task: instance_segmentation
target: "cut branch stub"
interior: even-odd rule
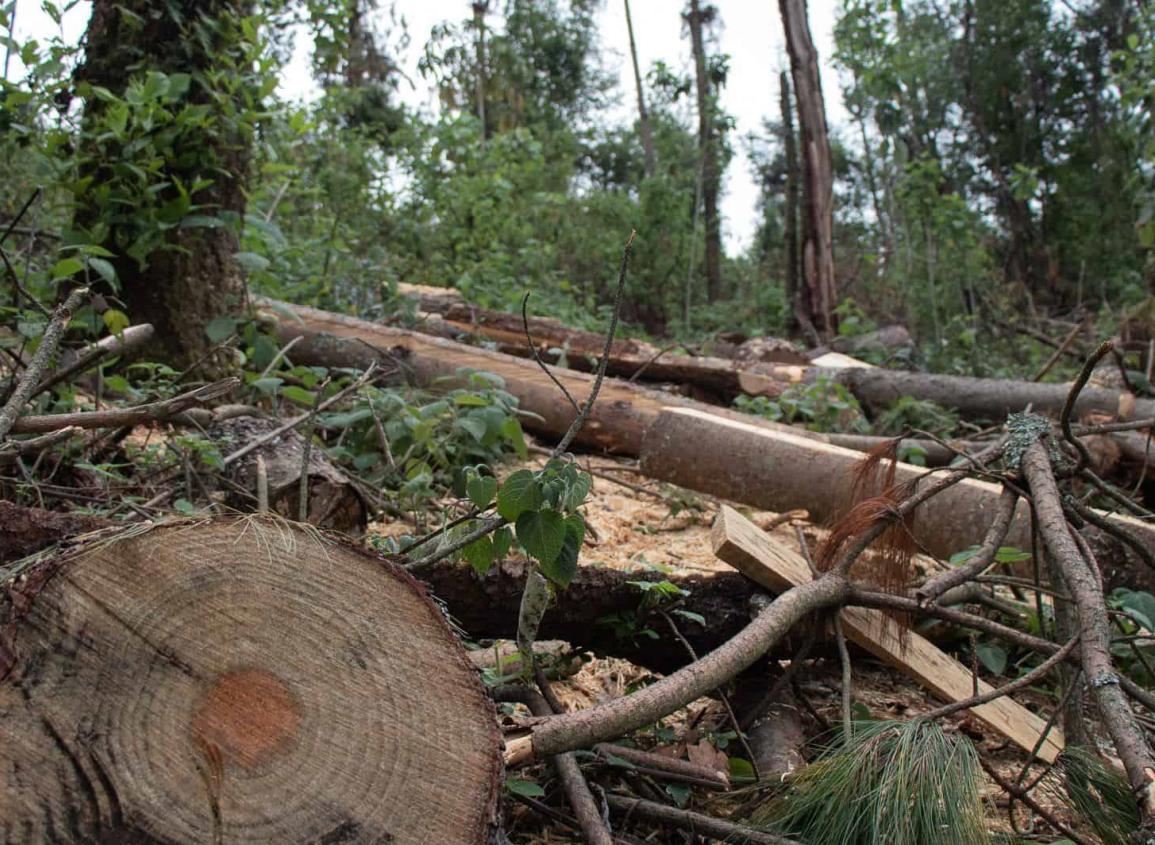
[[[213,842],[480,843],[488,841],[500,784],[500,741],[490,700],[440,611],[411,577],[391,564],[298,526],[268,518],[248,517],[177,523],[87,540],[68,554],[35,562],[7,585],[8,604],[0,604],[0,657],[10,654],[0,698],[0,842]]]

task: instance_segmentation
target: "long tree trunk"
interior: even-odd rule
[[[802,147],[804,184],[802,261],[805,278],[804,303],[808,306],[812,323],[825,340],[835,335],[837,326],[834,310],[837,298],[833,252],[833,168],[816,52],[809,30],[805,0],[779,0],[797,103]]]
[[[698,0],[691,0],[687,21],[690,29],[695,65],[702,182],[702,195],[705,231],[705,265],[707,281],[707,297],[710,302],[716,302],[722,295],[720,222],[718,214],[718,198],[720,190],[720,173],[716,135],[713,117],[713,96],[707,71],[703,32],[704,15]]]
[[[227,218],[242,220],[246,206],[245,186],[252,140],[243,119],[220,108],[221,96],[235,98],[239,113],[250,94],[240,21],[247,13],[248,0],[189,0],[180,4],[158,4],[141,0],[95,0],[86,37],[86,60],[77,73],[77,82],[108,89],[117,98],[123,97],[130,82],[144,71],[190,75],[187,92],[175,94],[147,116],[156,123],[146,135],[135,122],[136,107],[86,94],[81,176],[75,191],[75,227],[114,254],[112,261],[118,277],[118,294],[134,320],[154,324],[156,353],[177,366],[201,360],[211,348],[205,329],[212,320],[241,310],[245,297],[244,277],[234,258],[239,245]],[[163,163],[159,172],[146,176],[147,184],[124,177],[139,155],[139,145],[154,140]],[[178,121],[186,106],[208,106],[211,118]],[[129,112],[127,131],[116,132],[117,109]],[[211,224],[188,226],[192,216],[213,218]],[[227,90],[218,80],[219,73],[234,74]]]
[[[786,171],[784,213],[785,293],[789,305],[788,316],[790,334],[795,337],[800,331],[816,342],[815,330],[807,309],[803,305],[800,283],[798,235],[799,193],[798,189],[799,171],[797,147],[793,117],[792,93],[787,73],[783,70],[780,74],[780,104]]]
[[[656,172],[656,156],[651,125],[645,99],[643,81],[640,70],[630,8],[629,0],[624,0],[625,15],[629,39],[631,58],[637,93],[637,100],[639,115],[639,123],[644,149],[644,171],[646,178],[652,178]]]

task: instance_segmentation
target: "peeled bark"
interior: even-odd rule
[[[439,608],[407,573],[384,560],[288,523],[251,517],[178,522],[87,541],[65,556],[48,557],[8,586],[0,617],[0,842],[172,842],[487,843],[500,792],[500,743],[491,702]]]

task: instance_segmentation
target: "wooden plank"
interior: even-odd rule
[[[864,608],[845,608],[842,614],[848,639],[904,673],[945,701],[952,702],[969,698],[973,693],[973,681],[969,670],[916,632],[903,629],[889,616],[877,610]],[[779,593],[812,580],[809,568],[800,554],[782,545],[732,508],[723,505],[713,527],[712,540],[716,556],[768,590]],[[976,718],[1029,753],[1034,747],[1045,727],[1044,721],[1007,696],[970,709]],[[1052,763],[1063,749],[1064,742],[1059,729],[1052,729],[1037,756]],[[980,679],[978,689],[981,694],[993,688]]]

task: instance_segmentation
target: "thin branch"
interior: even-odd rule
[[[36,353],[18,382],[12,394],[0,412],[0,440],[4,439],[11,431],[24,406],[33,395],[37,383],[48,366],[74,313],[88,297],[90,291],[86,288],[78,288],[71,292],[64,303],[57,308],[45,330]]]
[[[1021,802],[1045,820],[1053,827],[1077,845],[1094,845],[1091,841],[1081,836],[1062,822],[1040,804],[1025,790],[1009,782],[1004,778],[985,760],[980,755],[979,762],[985,772],[1009,795]]]
[[[25,434],[51,432],[67,427],[79,427],[87,429],[132,426],[149,422],[165,420],[192,407],[221,397],[230,393],[240,385],[240,380],[233,376],[195,389],[171,398],[141,405],[108,410],[19,417],[10,431],[16,434]]]
[[[947,704],[921,715],[920,718],[937,719],[950,715],[960,710],[969,709],[1000,698],[1027,687],[1048,674],[1053,668],[1066,660],[1078,642],[1078,637],[1074,637],[1059,650],[1045,660],[1037,667],[1017,679],[999,687],[966,699]]]
[[[924,601],[933,601],[953,587],[964,584],[987,569],[994,560],[1002,543],[1008,532],[1015,513],[1018,499],[1018,494],[1008,487],[1004,487],[998,504],[998,508],[990,527],[976,552],[965,564],[937,575],[927,581],[916,591],[916,595]]]
[[[694,834],[700,834],[730,843],[743,843],[747,845],[802,845],[799,842],[764,831],[687,810],[683,810],[630,796],[608,794],[607,800],[611,809],[627,817],[636,816],[648,821],[666,824]]]
[[[1079,459],[1076,471],[1082,470],[1087,464],[1091,463],[1091,456],[1085,445],[1075,437],[1071,427],[1071,418],[1078,396],[1087,383],[1096,365],[1103,357],[1114,349],[1112,341],[1104,341],[1086,360],[1079,374],[1068,393],[1065,403],[1060,416],[1060,423],[1064,439],[1075,447],[1079,455]]]
[[[558,388],[569,402],[575,412],[580,415],[581,409],[579,405],[562,382],[554,375],[542,359],[531,336],[528,320],[527,306],[532,291],[527,291],[523,297],[521,311],[523,328],[528,348],[534,360],[542,370]]]
[[[128,327],[118,334],[109,335],[79,350],[74,361],[70,364],[59,369],[36,385],[33,396],[40,394],[67,380],[77,374],[85,371],[108,357],[121,355],[148,342],[154,335],[153,325],[147,323]]]

